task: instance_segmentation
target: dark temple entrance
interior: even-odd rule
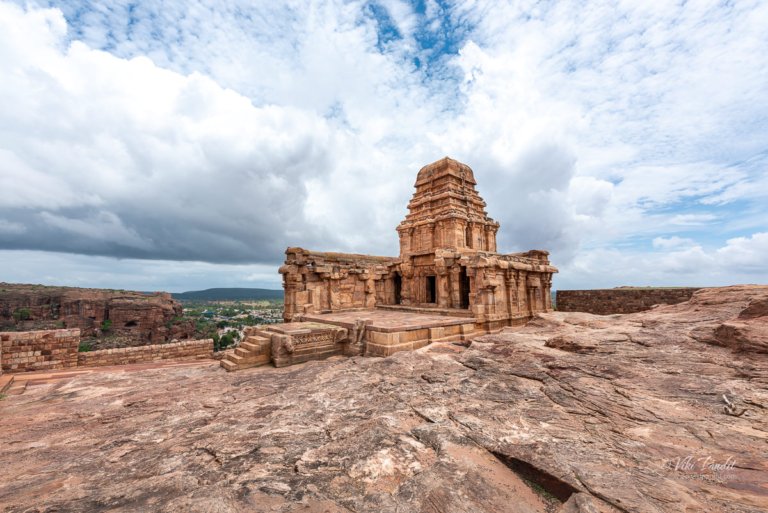
[[[469,278],[467,274],[465,265],[460,267],[459,282],[460,308],[465,309],[469,309],[469,297],[470,287]]]
[[[436,303],[436,276],[427,276],[427,290],[426,303]]]
[[[393,281],[394,289],[394,304],[401,304],[402,277],[399,272],[395,273]]]

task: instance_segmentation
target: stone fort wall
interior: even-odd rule
[[[48,330],[24,332],[0,332],[0,359],[2,370],[6,372],[59,369],[77,366],[77,356],[80,339],[80,329],[65,329],[63,330]]]
[[[119,365],[138,363],[172,359],[181,360],[207,359],[213,357],[213,339],[203,339],[161,344],[91,351],[78,353],[77,358],[78,366],[96,366]]]
[[[627,288],[580,290],[557,290],[556,295],[556,310],[566,312],[583,312],[601,315],[633,313],[650,309],[653,305],[662,304],[676,304],[689,300],[699,288],[691,287],[669,288]]]
[[[148,362],[169,359],[177,359],[181,360],[211,358],[213,354],[213,339],[183,341],[179,342],[85,352],[78,352],[80,341],[80,329],[64,329],[23,332],[0,332],[0,367],[3,372],[15,372],[60,369],[82,366],[98,366]]]

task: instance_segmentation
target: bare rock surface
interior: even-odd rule
[[[259,368],[228,374],[216,366],[96,374],[30,387],[24,394],[0,400],[0,504],[4,511],[318,512],[763,512],[768,510],[768,362],[763,343],[768,327],[764,304],[768,297],[768,287],[747,286],[699,290],[689,302],[629,315],[598,316],[575,313],[542,313],[525,327],[478,338],[467,348],[443,343],[385,358],[340,357],[279,369]],[[744,324],[738,344],[722,333],[732,323]]]

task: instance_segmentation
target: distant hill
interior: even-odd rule
[[[172,293],[173,299],[184,300],[214,301],[237,300],[282,300],[284,297],[283,290],[277,290],[254,288],[213,288],[199,291],[189,291],[181,293]]]

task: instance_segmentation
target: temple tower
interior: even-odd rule
[[[489,217],[485,209],[486,205],[475,189],[476,183],[471,167],[450,158],[446,157],[422,168],[418,173],[415,185],[416,190],[408,205],[409,213],[397,228],[400,242],[400,259],[407,259],[413,256],[434,253],[435,249],[450,249],[456,251],[477,251],[496,252],[496,234],[500,225]]]

